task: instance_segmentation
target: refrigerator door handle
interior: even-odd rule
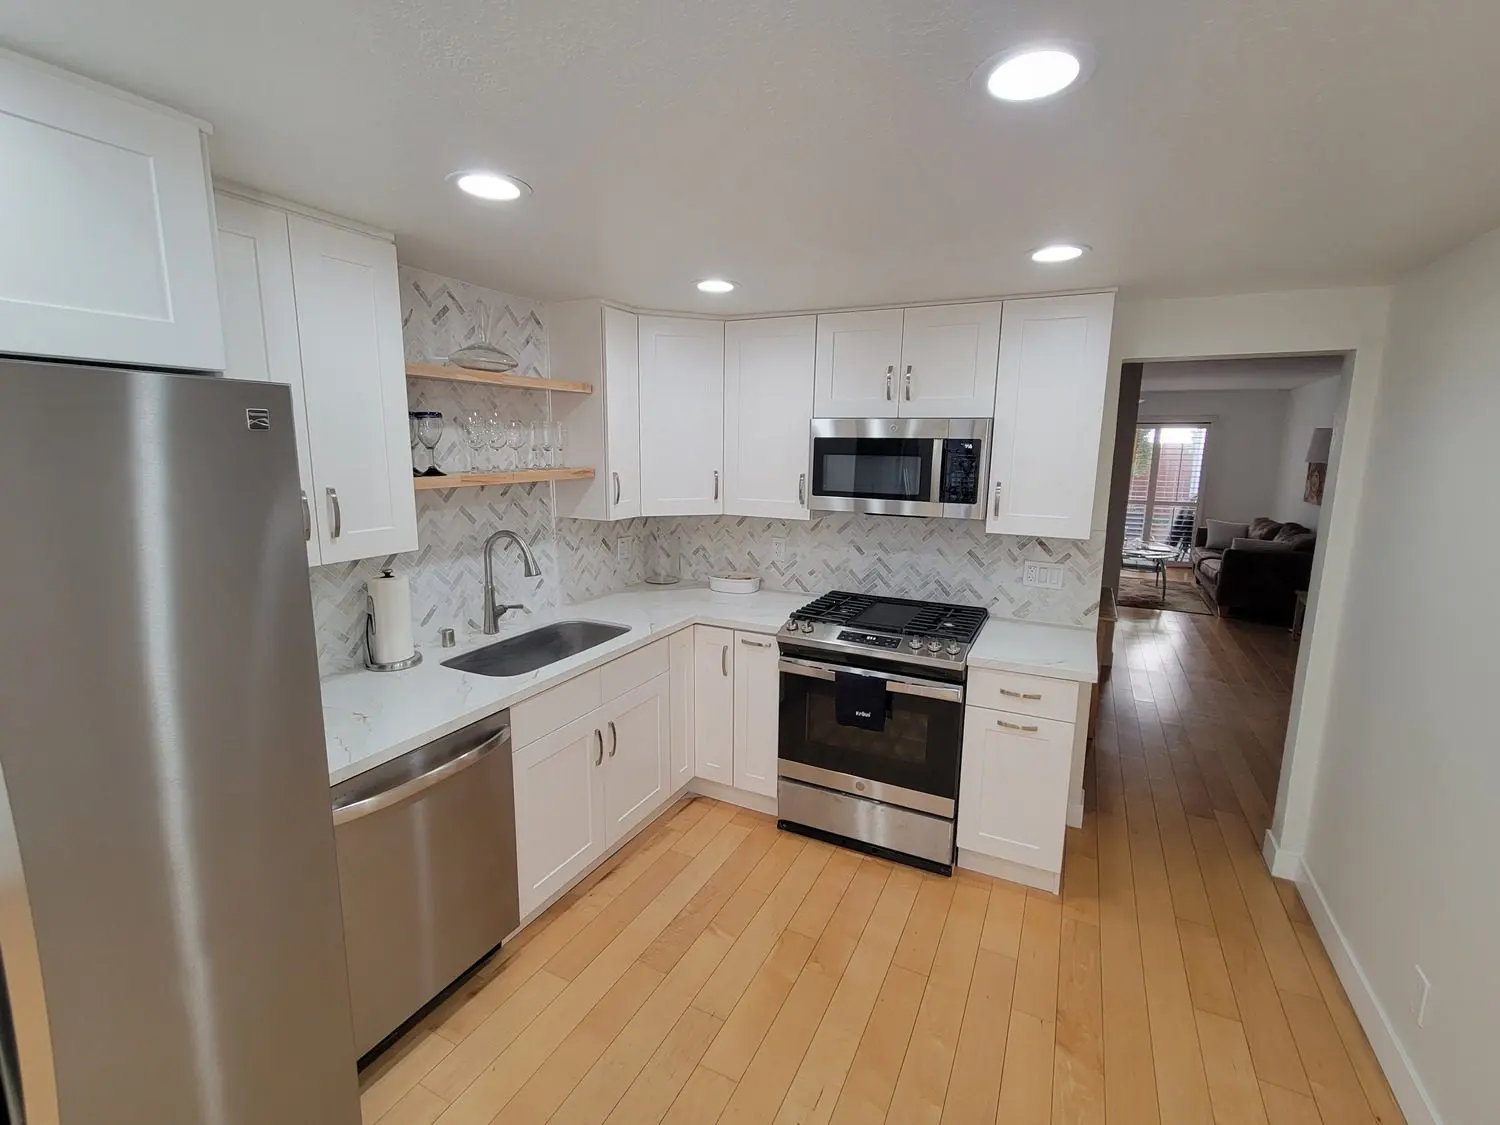
[[[342,528],[341,506],[336,489],[329,486],[326,490],[332,524],[331,539],[336,540],[341,536]]]

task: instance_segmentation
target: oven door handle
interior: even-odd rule
[[[963,687],[938,682],[908,678],[893,674],[871,670],[848,668],[784,656],[779,659],[779,670],[788,674],[823,680],[833,681],[839,671],[847,671],[857,675],[884,680],[888,691],[894,693],[961,703],[965,700]]]

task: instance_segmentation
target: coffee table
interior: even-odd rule
[[[1126,546],[1122,553],[1122,566],[1128,569],[1150,572],[1155,575],[1161,604],[1165,605],[1167,593],[1167,580],[1166,567],[1168,562],[1176,560],[1179,554],[1177,549],[1166,545],[1147,543],[1139,543]]]

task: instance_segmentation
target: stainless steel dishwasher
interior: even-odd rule
[[[519,923],[509,711],[505,711],[470,725],[334,787],[332,798],[356,1050],[362,1057],[500,943]]]

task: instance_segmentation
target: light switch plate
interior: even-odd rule
[[[787,541],[786,537],[774,537],[771,539],[772,551],[772,557],[774,561],[781,562],[785,560],[787,548]]]
[[[618,536],[615,545],[615,556],[617,563],[628,564],[633,556],[634,548],[634,536]]]
[[[1026,559],[1023,563],[1023,586],[1045,589],[1062,589],[1064,582],[1064,568],[1058,564],[1050,564]]]

